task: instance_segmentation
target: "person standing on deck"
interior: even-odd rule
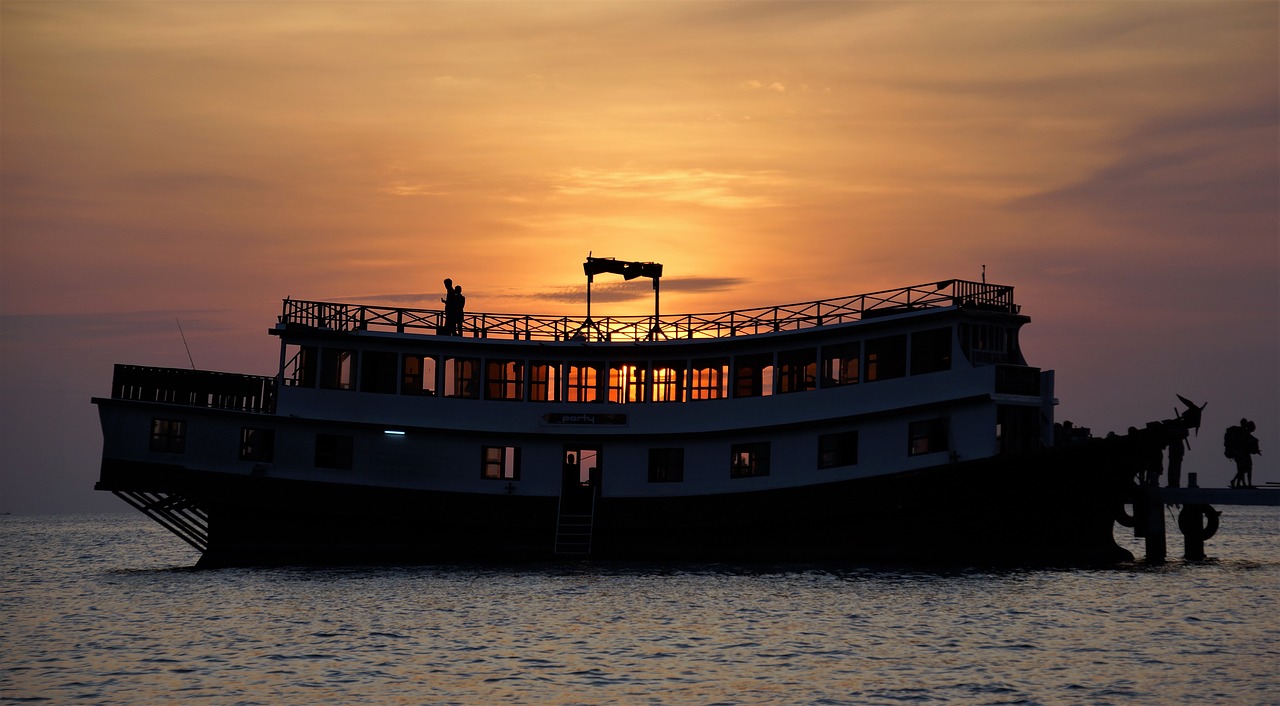
[[[459,300],[461,288],[453,285],[452,279],[447,278],[443,281],[447,297],[440,299],[444,306],[444,324],[441,334],[446,335],[461,335],[462,306]]]
[[[459,336],[463,335],[463,321],[465,302],[465,297],[462,293],[462,287],[456,284],[453,290],[453,320],[454,322],[452,334]]]

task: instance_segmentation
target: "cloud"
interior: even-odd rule
[[[750,193],[753,189],[776,186],[784,181],[779,172],[764,170],[740,173],[694,169],[645,170],[636,168],[608,169],[573,168],[553,175],[553,188],[559,193],[572,196],[589,196],[628,199],[656,199],[673,202],[691,203],[715,208],[730,209],[767,207],[774,205],[772,200],[760,194]]]
[[[78,339],[89,340],[167,335],[178,337],[181,333],[203,332],[207,333],[234,330],[225,323],[225,310],[175,311],[137,311],[106,313],[28,314],[0,314],[0,326],[5,344],[33,343],[64,336],[66,331],[76,331]]]
[[[1256,215],[1274,218],[1280,199],[1280,139],[1280,107],[1270,102],[1251,102],[1242,104],[1173,114],[1149,121],[1119,138],[1120,153],[1108,163],[1073,183],[1014,200],[1010,205],[1015,209],[1052,208],[1087,209],[1106,212],[1119,217],[1157,217],[1176,227],[1189,215],[1201,220]]]

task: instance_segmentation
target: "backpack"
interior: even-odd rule
[[[1240,444],[1242,443],[1240,438],[1242,430],[1241,426],[1232,426],[1227,428],[1224,434],[1224,455],[1226,458],[1233,459],[1241,453]]]

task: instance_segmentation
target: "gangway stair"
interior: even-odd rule
[[[595,496],[593,492],[587,500],[562,497],[560,501],[554,547],[554,553],[558,556],[587,556],[591,555],[595,505]]]

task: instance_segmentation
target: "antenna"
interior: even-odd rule
[[[986,266],[984,263],[982,266],[982,283],[985,284],[986,282]]]
[[[175,315],[175,322],[177,323],[183,343],[187,353],[192,370],[196,369],[193,359],[182,328],[179,319]]]

